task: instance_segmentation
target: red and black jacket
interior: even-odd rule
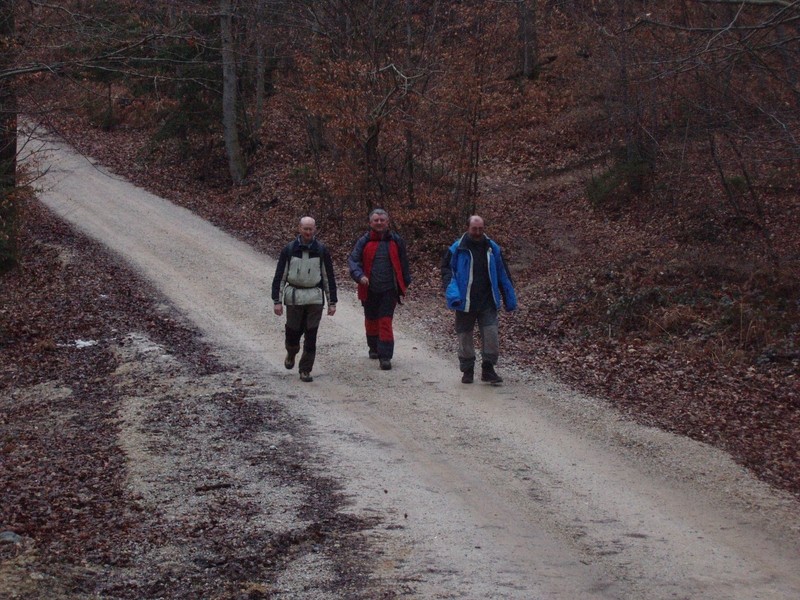
[[[407,288],[411,282],[409,264],[404,240],[397,234],[391,231],[381,232],[369,231],[358,240],[348,258],[348,264],[351,277],[358,283],[358,299],[366,300],[368,292],[368,286],[360,283],[360,278],[366,275],[369,279],[374,259],[379,244],[384,241],[388,241],[389,255],[395,276],[396,282],[396,288],[399,296],[404,296]]]

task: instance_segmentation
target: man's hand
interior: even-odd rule
[[[335,304],[333,305],[328,305],[328,307],[327,312],[328,316],[332,316],[335,314],[336,310],[336,306]]]
[[[274,304],[273,308],[274,312],[277,316],[281,316],[283,313],[283,305],[281,304]]]
[[[360,278],[359,283],[363,285],[369,285],[369,281],[368,277],[364,275]]]

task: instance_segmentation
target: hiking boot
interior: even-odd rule
[[[502,383],[502,379],[495,371],[493,365],[489,364],[483,364],[482,367],[481,381],[486,382],[493,384],[497,384]]]
[[[474,379],[474,368],[471,368],[464,371],[462,375],[461,382],[465,384],[469,384],[473,383]]]
[[[379,357],[378,352],[375,350],[369,350],[369,354],[368,354],[370,359],[378,359]]]
[[[390,359],[380,359],[379,363],[380,365],[380,369],[383,370],[390,370],[393,368],[392,367]]]
[[[299,351],[299,347],[295,348],[287,348],[287,354],[284,361],[284,365],[287,370],[293,369],[295,364],[295,357]]]
[[[300,380],[304,382],[312,382],[313,378],[309,372],[301,371],[299,374]]]

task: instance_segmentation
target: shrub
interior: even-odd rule
[[[13,190],[2,190],[0,193],[0,274],[4,273],[14,268],[17,263],[16,234],[17,212],[15,194]]]
[[[647,153],[641,152],[637,147],[630,151],[619,150],[612,152],[613,163],[607,170],[591,180],[587,186],[586,192],[591,205],[595,207],[619,208],[629,203],[631,199],[642,194],[645,190],[652,170],[652,161]]]

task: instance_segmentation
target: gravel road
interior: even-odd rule
[[[760,483],[721,452],[689,440],[627,422],[601,402],[572,392],[540,373],[501,368],[507,382],[499,387],[460,384],[454,356],[435,350],[423,324],[401,306],[396,319],[398,330],[393,371],[381,371],[366,355],[361,312],[349,282],[342,281],[337,315],[323,318],[314,383],[305,384],[283,367],[283,320],[273,316],[268,293],[275,262],[185,210],[121,180],[53,139],[38,149],[35,159],[46,173],[37,183],[42,201],[69,222],[120,255],[199,330],[225,363],[237,365],[251,389],[278,400],[303,425],[301,437],[314,449],[314,470],[339,482],[350,500],[347,511],[377,524],[367,533],[376,553],[370,578],[416,598],[625,599],[795,599],[800,597],[800,507],[796,500]],[[230,451],[219,442],[196,434],[181,454],[173,452],[173,461],[190,464],[193,454],[211,445],[232,478],[259,494],[263,522],[294,518],[287,494],[232,462],[243,450]],[[165,466],[148,459],[138,422],[148,407],[140,401],[127,410],[120,442],[129,460],[130,482],[146,498],[149,484]],[[179,480],[168,505],[155,502],[151,510],[185,510]],[[322,557],[306,566],[311,581],[327,568]],[[313,584],[295,597],[316,598]]]

